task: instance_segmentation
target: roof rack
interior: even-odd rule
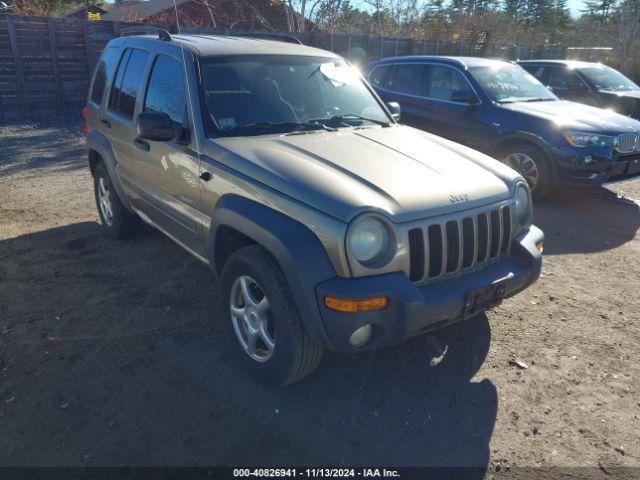
[[[172,38],[169,32],[163,28],[150,26],[141,26],[137,27],[132,27],[123,29],[120,33],[120,37],[129,36],[141,35],[152,34],[157,33],[160,40],[167,41],[171,41]]]
[[[289,43],[303,45],[303,43],[297,38],[293,36],[284,34],[267,32],[250,32],[246,33],[232,33],[228,35],[233,36],[251,38],[278,41]]]

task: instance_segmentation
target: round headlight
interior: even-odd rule
[[[389,232],[381,220],[374,217],[368,217],[356,222],[348,232],[347,243],[348,249],[351,254],[357,261],[364,264],[373,262],[381,258],[388,250],[390,242]]]
[[[529,191],[524,185],[520,184],[516,187],[515,198],[515,211],[516,215],[519,225],[524,226],[530,221],[531,213],[531,201]]]

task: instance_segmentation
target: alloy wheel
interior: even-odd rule
[[[236,279],[231,289],[230,302],[231,319],[236,337],[245,352],[254,360],[260,362],[266,362],[273,354],[275,346],[274,330],[269,301],[258,283],[249,276],[243,275]]]
[[[529,156],[523,153],[510,153],[504,160],[504,163],[519,173],[527,182],[531,191],[533,192],[539,181],[540,175],[539,169],[535,161]]]
[[[104,177],[100,177],[98,183],[98,199],[100,210],[102,214],[104,220],[110,227],[113,223],[114,216],[113,212],[113,208],[111,198],[111,192],[107,183]]]

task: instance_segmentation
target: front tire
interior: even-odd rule
[[[531,191],[532,196],[537,199],[543,198],[549,193],[553,176],[547,159],[544,153],[538,148],[532,145],[526,144],[520,144],[509,148],[501,154],[499,159],[505,164],[519,173],[527,182]]]
[[[293,383],[310,374],[318,365],[322,357],[323,348],[311,339],[305,329],[283,273],[278,264],[268,252],[258,245],[250,245],[233,253],[226,262],[221,277],[222,297],[224,304],[224,321],[233,354],[246,370],[264,384],[272,386],[282,386]]]
[[[94,193],[97,207],[101,223],[107,234],[114,239],[124,239],[132,235],[137,221],[137,217],[126,209],[124,205],[121,201],[113,185],[105,165],[101,162],[96,167],[94,173]]]

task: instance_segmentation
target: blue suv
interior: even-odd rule
[[[414,56],[384,59],[372,64],[368,72],[368,81],[385,102],[399,102],[402,112],[403,122],[491,155],[519,172],[527,181],[534,195],[539,198],[560,185],[596,186],[604,183],[640,177],[640,122],[613,112],[557,98],[552,92],[518,65],[509,62],[479,58]]]

